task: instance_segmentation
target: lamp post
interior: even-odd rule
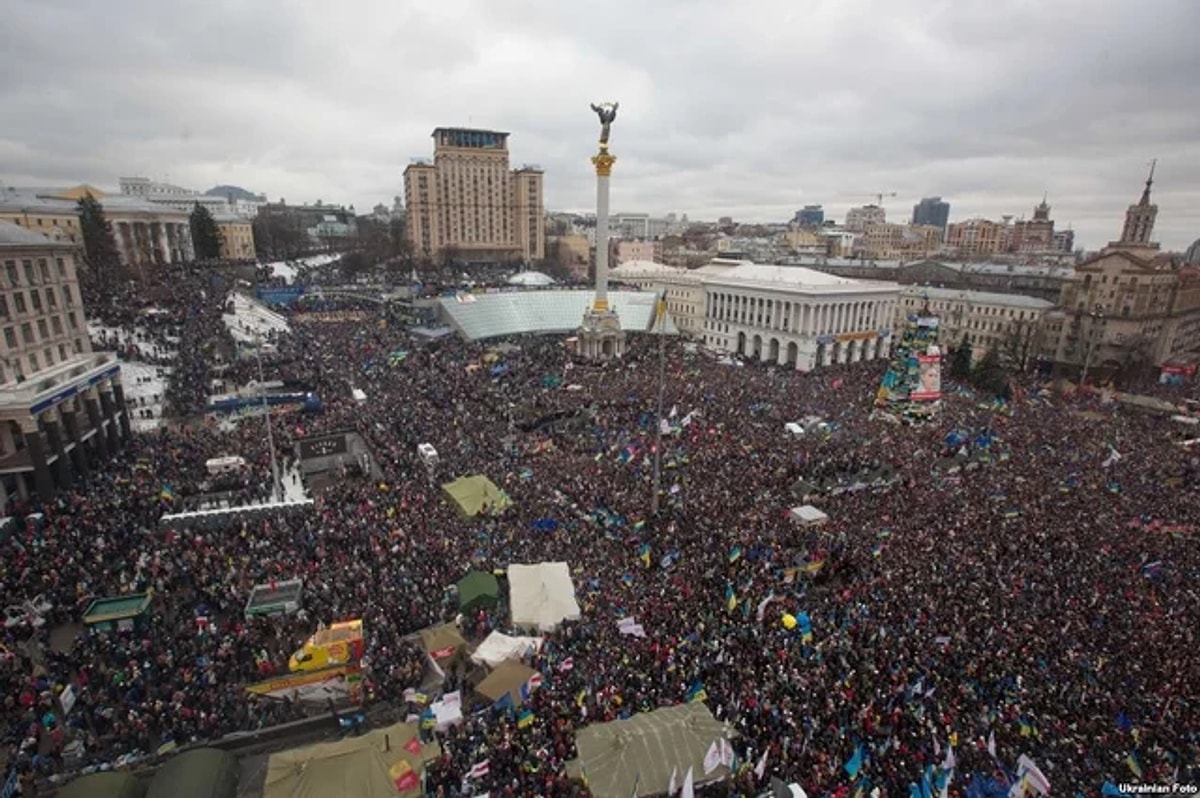
[[[663,412],[665,388],[665,300],[661,296],[658,303],[658,363],[659,367],[657,401],[655,450],[653,463],[652,480],[651,515],[656,517],[659,510],[661,486],[661,464],[663,440]]]
[[[270,461],[272,476],[272,502],[279,502],[281,498],[281,490],[279,472],[277,465],[276,453],[273,440],[273,435],[269,403],[268,403],[261,358],[262,339],[260,334],[257,338],[255,353],[258,374],[259,388],[263,406],[266,431],[270,454]]]

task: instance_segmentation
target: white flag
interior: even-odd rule
[[[693,770],[690,766],[684,780],[680,794],[680,798],[695,798]]]
[[[672,772],[667,791],[667,796],[673,796],[678,789],[677,774],[677,767],[675,767]]]
[[[996,758],[996,746],[994,736],[994,730],[989,732],[989,736],[987,742],[987,749],[990,756],[994,759]]]
[[[703,766],[705,775],[709,775],[713,771],[722,764],[721,757],[721,751],[716,740],[710,746],[704,757]]]
[[[952,745],[947,748],[946,756],[942,764],[942,769],[947,771],[955,769],[956,765],[956,759]]]
[[[722,765],[731,768],[733,763],[734,753],[732,747],[726,738],[719,739],[720,747],[720,761]]]
[[[755,777],[760,780],[762,779],[766,770],[767,759],[769,750],[769,748],[764,750],[754,770]]]

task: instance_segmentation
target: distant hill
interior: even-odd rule
[[[238,186],[226,185],[219,185],[205,192],[205,196],[215,196],[228,199],[252,201],[260,201],[264,199],[264,195],[258,195]]]

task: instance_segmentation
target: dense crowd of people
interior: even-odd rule
[[[233,385],[257,378],[257,363],[234,359],[220,317],[225,301],[181,277],[158,303],[171,313],[179,346],[167,403],[186,422],[139,436],[114,466],[56,501],[9,511],[44,515],[3,541],[2,588],[16,600],[43,594],[52,606],[41,630],[8,629],[0,727],[25,768],[60,770],[64,737],[80,736],[91,762],[298,717],[297,705],[247,696],[265,661],[279,666],[318,623],[361,617],[368,632],[369,700],[394,703],[426,676],[413,632],[458,614],[451,586],[469,570],[559,559],[570,564],[583,614],[550,634],[531,664],[546,677],[529,699],[534,723],[519,724],[512,712],[487,711],[442,734],[443,754],[427,770],[428,795],[583,795],[588,787],[565,774],[580,727],[686,701],[702,689],[711,711],[735,730],[733,775],[703,795],[755,795],[770,774],[800,783],[810,796],[846,796],[857,786],[899,796],[952,746],[956,757],[952,795],[1031,756],[1059,791],[1095,795],[1103,782],[1187,780],[1198,765],[1200,685],[1196,463],[1166,419],[1124,411],[1092,394],[1062,397],[1025,383],[1008,404],[950,386],[934,421],[908,425],[873,411],[882,366],[865,362],[803,374],[760,366],[729,367],[677,341],[668,343],[660,512],[650,514],[659,372],[657,342],[633,335],[625,361],[600,368],[572,363],[559,338],[524,338],[514,350],[485,359],[486,346],[449,340],[421,348],[403,327],[373,312],[369,323],[314,316],[274,342],[267,378],[309,384],[322,396],[322,415],[274,415],[274,443],[290,453],[299,438],[328,430],[354,429],[369,445],[383,477],[342,481],[319,495],[314,513],[238,519],[224,529],[162,532],[156,519],[212,487],[205,460],[235,454],[248,462],[240,489],[253,493],[271,480],[262,418],[245,419],[230,430],[200,418],[219,353],[230,360],[221,377]],[[91,597],[154,588],[153,616],[145,630],[77,636],[69,646],[51,646],[50,631],[76,621]],[[438,483],[465,474],[486,474],[513,499],[503,515],[464,518],[445,500]],[[828,493],[817,502],[830,520],[808,528],[788,519],[798,484],[884,469],[889,479]],[[246,621],[242,611],[251,586],[296,577],[304,579],[304,614]],[[966,429],[972,455],[947,468],[946,435]],[[511,419],[557,414],[577,421],[516,432]],[[431,481],[415,447],[427,441],[440,455],[438,479]],[[68,681],[77,684],[77,705],[59,718],[55,696]],[[809,415],[828,422],[801,435],[786,435],[784,425]],[[504,607],[463,632],[509,628]],[[646,636],[623,636],[616,621],[634,615]],[[783,626],[784,614],[807,619],[805,631]],[[488,775],[468,779],[472,765],[487,760]],[[844,766],[861,751],[857,780]]]

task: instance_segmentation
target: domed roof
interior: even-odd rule
[[[1185,254],[1184,261],[1185,263],[1194,264],[1200,264],[1200,239],[1197,239],[1187,250]]]
[[[538,271],[528,270],[513,275],[507,280],[508,284],[513,285],[529,287],[543,287],[555,284],[554,279],[544,273]]]

